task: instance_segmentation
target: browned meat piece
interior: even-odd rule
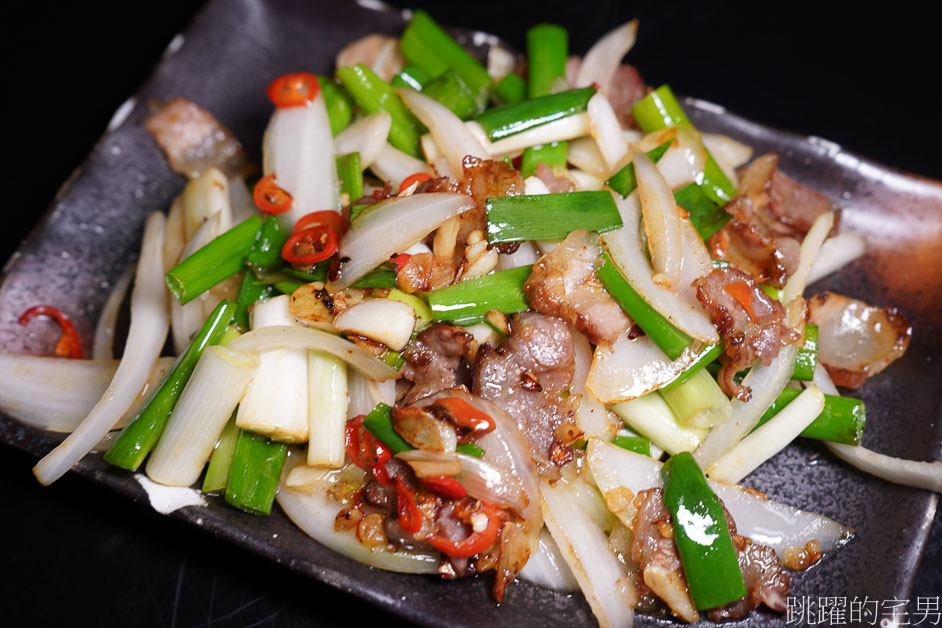
[[[819,358],[836,385],[853,388],[861,386],[868,377],[878,373],[905,353],[912,334],[912,328],[902,314],[895,308],[881,308],[831,292],[825,292],[814,296],[808,302],[808,321],[819,326]]]
[[[534,264],[532,272],[525,285],[531,307],[539,312],[564,319],[585,335],[594,344],[611,344],[630,327],[631,322],[622,309],[605,289],[596,275],[601,249],[598,235],[581,229],[572,232],[561,244]]]
[[[553,169],[548,166],[544,163],[540,161],[535,172],[535,176],[541,180],[547,187],[550,193],[566,193],[574,191],[575,187],[571,179],[566,176],[557,176]]]
[[[752,396],[749,388],[736,383],[733,379],[736,373],[751,366],[759,359],[767,366],[777,355],[781,347],[800,340],[800,335],[785,325],[785,311],[781,304],[767,296],[748,274],[733,266],[715,269],[708,275],[695,281],[698,299],[710,315],[711,320],[724,341],[727,352],[717,380],[724,392],[745,402]]]
[[[462,193],[471,195],[476,207],[460,215],[461,224],[457,240],[461,243],[466,242],[468,234],[475,230],[487,233],[485,203],[487,198],[522,195],[525,191],[525,185],[521,173],[501,160],[483,160],[469,155],[464,158],[462,185],[465,189]]]
[[[631,108],[647,95],[649,88],[644,82],[639,72],[633,65],[623,64],[615,71],[606,95],[623,128],[636,128],[637,124],[631,114]]]
[[[699,615],[691,599],[681,563],[673,537],[670,515],[663,502],[663,493],[661,489],[649,489],[638,493],[633,502],[637,512],[631,549],[631,560],[638,564],[644,586],[666,603],[674,614],[685,621],[693,622],[698,620]],[[639,591],[643,596],[647,591]]]
[[[250,175],[254,170],[239,142],[214,116],[192,102],[182,98],[177,98],[160,108],[146,121],[145,125],[166,155],[171,167],[174,171],[194,179],[211,167],[216,167],[230,177]]]
[[[790,577],[785,573],[776,553],[771,547],[754,543],[748,538],[736,535],[732,525],[731,530],[739,564],[748,593],[744,598],[720,607],[708,610],[707,615],[710,620],[716,622],[739,619],[747,615],[761,604],[765,604],[770,609],[777,612],[785,612],[790,581]],[[727,512],[728,523],[732,521]]]
[[[362,64],[370,68],[385,81],[389,81],[403,68],[404,62],[398,46],[398,38],[380,34],[372,34],[347,44],[337,56],[335,64],[337,68]]]
[[[473,336],[461,328],[444,323],[438,323],[418,334],[410,343],[404,352],[406,362],[402,369],[402,376],[415,384],[402,400],[402,404],[408,404],[441,390],[454,387],[457,382],[456,371],[461,364],[461,360],[467,353]]]
[[[534,313],[523,313],[512,317],[510,338],[505,349],[496,350],[489,345],[481,346],[476,357],[473,378],[474,393],[496,404],[514,418],[528,439],[538,470],[542,476],[552,479],[560,477],[556,463],[564,464],[570,457],[565,455],[569,448],[555,439],[554,432],[561,425],[572,421],[574,415],[573,398],[559,395],[570,387],[574,366],[574,353],[571,334],[563,320]]]
[[[399,269],[397,273],[397,287],[402,291],[408,293],[423,292],[451,285],[454,281],[457,271],[457,267],[451,259],[433,255],[432,253],[420,253],[411,256]]]
[[[800,240],[817,217],[830,209],[831,205],[827,197],[791,179],[777,168],[778,156],[771,153],[762,156],[740,171],[739,192],[724,208],[734,218],[709,241],[715,257],[726,259],[747,270],[757,278],[769,278],[780,287],[797,266]]]

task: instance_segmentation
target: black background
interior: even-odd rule
[[[572,52],[584,52],[596,36],[636,15],[641,18],[640,40],[628,57],[650,84],[670,83],[676,92],[698,96],[760,122],[832,140],[860,154],[927,177],[942,178],[942,140],[940,11],[930,3],[896,2],[878,5],[815,3],[753,3],[749,4],[589,1],[570,2],[395,3],[428,8],[440,21],[494,32],[522,49],[523,30],[537,21],[553,21],[570,27]],[[5,445],[0,448],[2,559],[0,622],[7,625],[242,626],[348,625],[373,620],[396,623],[358,601],[225,544],[78,478],[67,476],[49,488],[40,488],[29,471],[36,460]],[[165,1],[158,3],[19,3],[4,10],[4,142],[9,159],[0,243],[4,259],[12,252],[104,130],[112,114],[146,77],[173,36],[184,29],[199,7],[198,3]],[[942,594],[940,519],[912,596]]]

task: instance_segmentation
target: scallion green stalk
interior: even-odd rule
[[[629,196],[637,187],[637,180],[633,163],[630,162],[614,174],[604,183],[617,192],[623,197]],[[671,142],[668,141],[646,153],[652,162],[657,163],[670,146]]]
[[[169,289],[183,306],[213,286],[240,271],[243,267],[247,256],[253,247],[263,223],[261,217],[253,216],[222,234],[195,252],[165,274],[165,278]]]
[[[479,107],[483,107],[486,101],[491,79],[486,69],[446,32],[424,10],[416,10],[412,19],[403,32],[400,41],[400,49],[404,57],[411,63],[417,65],[433,77],[439,76],[450,68],[465,82],[472,92]]]
[[[632,108],[632,115],[645,133],[680,124],[693,125],[667,85],[663,85],[650,93]],[[723,205],[730,200],[735,193],[735,188],[719,167],[707,150],[703,179],[701,187],[705,194],[716,204]]]
[[[363,110],[369,113],[384,111],[388,112],[392,119],[388,140],[396,147],[414,157],[421,157],[419,142],[424,129],[422,125],[405,106],[389,84],[382,80],[369,67],[360,65],[337,68],[337,76]]]
[[[521,168],[521,173],[525,178],[535,174],[539,164],[543,163],[550,167],[560,166],[565,167],[567,162],[568,142],[562,141],[530,147],[524,150],[522,157]]]
[[[350,287],[357,288],[395,288],[397,284],[397,275],[395,265],[391,262],[385,262],[356,282]]]
[[[514,104],[521,102],[526,98],[527,84],[521,77],[511,72],[504,76],[497,84],[495,89],[495,93],[499,102],[505,105]]]
[[[250,330],[249,315],[249,309],[258,301],[262,301],[266,300],[272,296],[274,289],[272,285],[261,284],[257,282],[253,274],[247,271],[243,279],[237,299],[237,306],[234,317],[234,321],[242,330]]]
[[[666,390],[662,388],[659,392],[682,425],[703,428],[708,428],[718,424],[724,423],[731,419],[732,413],[729,400],[719,387],[715,379],[705,369],[700,369],[684,383]]]
[[[226,488],[237,441],[239,430],[235,423],[235,412],[233,412],[216,445],[210,459],[202,486],[202,493],[215,493]]]
[[[603,262],[596,273],[605,287],[626,312],[670,359],[676,360],[693,340],[690,336],[678,329],[646,302],[631,286],[605,252]]]
[[[731,215],[710,199],[699,185],[692,183],[674,192],[675,203],[688,212],[690,220],[702,239],[706,240],[714,234],[732,219]]]
[[[526,310],[529,306],[526,300],[526,293],[523,286],[531,271],[531,266],[523,266],[494,273],[429,292],[427,298],[430,308],[435,319],[462,325],[472,325],[482,321],[489,310],[497,310],[506,314],[510,314]]]
[[[528,69],[528,98],[532,99],[549,94],[552,85],[555,79],[565,75],[568,52],[568,33],[565,28],[554,24],[538,24],[528,30],[526,34]]]
[[[275,216],[269,216],[265,220],[259,232],[258,238],[246,258],[248,266],[264,269],[271,269],[282,264],[281,252],[288,236],[283,231],[278,220]]]
[[[853,398],[824,394],[824,410],[799,434],[804,437],[859,446],[866,423],[866,411],[864,402]],[[760,419],[753,431],[776,415],[797,397],[802,391],[792,388],[785,388]]]
[[[477,110],[474,95],[462,79],[453,70],[449,70],[428,82],[421,92],[431,97],[446,107],[463,120],[470,118]]]
[[[476,118],[492,141],[511,136],[536,127],[585,111],[589,100],[597,92],[594,87],[574,89],[488,110]]]
[[[236,303],[224,298],[210,315],[190,343],[158,385],[151,396],[124,428],[104,457],[107,462],[135,472],[156,443],[181,393],[206,347],[217,344],[235,313]]]
[[[323,75],[317,75],[321,91],[323,93],[330,123],[331,133],[335,136],[350,124],[353,113],[353,100],[347,92],[331,78]]]
[[[625,423],[633,431],[648,438],[655,445],[671,454],[683,451],[693,451],[704,438],[706,430],[699,428],[686,428],[679,425],[673,413],[660,395],[654,392],[630,401],[616,403],[610,407]]]
[[[240,430],[231,465],[225,496],[226,502],[241,510],[253,514],[266,516],[270,514],[281,473],[287,454],[287,447],[282,443],[275,443],[265,437]]]
[[[390,81],[392,88],[401,87],[414,89],[417,91],[422,91],[425,84],[431,81],[432,77],[426,72],[416,65],[410,63]]]
[[[817,361],[818,335],[818,326],[813,324],[805,324],[805,343],[797,352],[792,379],[803,381],[812,381]]]
[[[721,343],[706,345],[701,351],[692,365],[685,370],[673,380],[659,389],[661,391],[670,390],[685,383],[698,372],[712,363],[724,353],[726,347]]]
[[[363,179],[360,155],[357,151],[336,158],[338,177],[341,181],[341,185],[340,189],[341,193],[347,194],[347,198],[351,201],[357,200],[363,196]]]
[[[490,244],[536,240],[563,239],[576,229],[584,229],[601,233],[622,227],[620,215],[611,194],[606,191],[581,191],[568,193],[513,196],[490,198],[486,201],[488,240]]]
[[[645,438],[637,436],[632,436],[616,435],[612,442],[616,445],[624,449],[646,456],[651,457],[651,442]]]

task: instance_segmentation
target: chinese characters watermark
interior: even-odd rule
[[[867,596],[850,598],[846,596],[801,596],[787,598],[786,625],[857,626],[878,626],[885,628],[896,626],[939,626],[942,621],[942,610],[940,610],[940,596],[918,596],[913,600],[892,598],[881,600],[873,599]]]

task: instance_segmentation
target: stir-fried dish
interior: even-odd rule
[[[823,441],[841,458],[892,481],[940,491],[942,464],[894,459],[859,447],[866,414],[862,401],[840,396],[834,385],[857,389],[905,353],[912,331],[902,311],[831,292],[806,295],[806,286],[864,254],[863,238],[840,230],[840,211],[829,198],[788,176],[774,153],[755,156],[751,148],[729,137],[699,132],[667,85],[652,89],[623,58],[635,42],[636,21],[606,34],[583,58],[570,56],[566,29],[545,23],[528,30],[525,57],[493,45],[483,65],[421,10],[398,37],[371,34],[341,51],[334,76],[293,73],[275,77],[267,91],[274,108],[263,139],[260,171],[230,132],[198,104],[177,98],[160,106],[146,124],[174,169],[189,180],[170,208],[147,218],[137,268],[128,272],[104,310],[90,361],[67,315],[48,303],[29,309],[20,322],[53,315],[64,331],[54,358],[16,356],[47,378],[84,378],[95,399],[63,397],[59,414],[38,416],[25,401],[3,409],[29,423],[72,433],[34,468],[41,483],[52,483],[115,430],[104,460],[166,486],[197,487],[246,512],[267,516],[275,503],[311,538],[377,568],[455,578],[491,572],[495,603],[518,577],[558,591],[582,591],[601,625],[630,625],[635,611],[688,621],[741,619],[760,606],[784,613],[791,577],[835,551],[853,534],[844,524],[773,501],[736,484],[799,436]],[[129,332],[121,360],[113,363],[109,337],[133,272]],[[177,358],[160,358],[169,332]]]

